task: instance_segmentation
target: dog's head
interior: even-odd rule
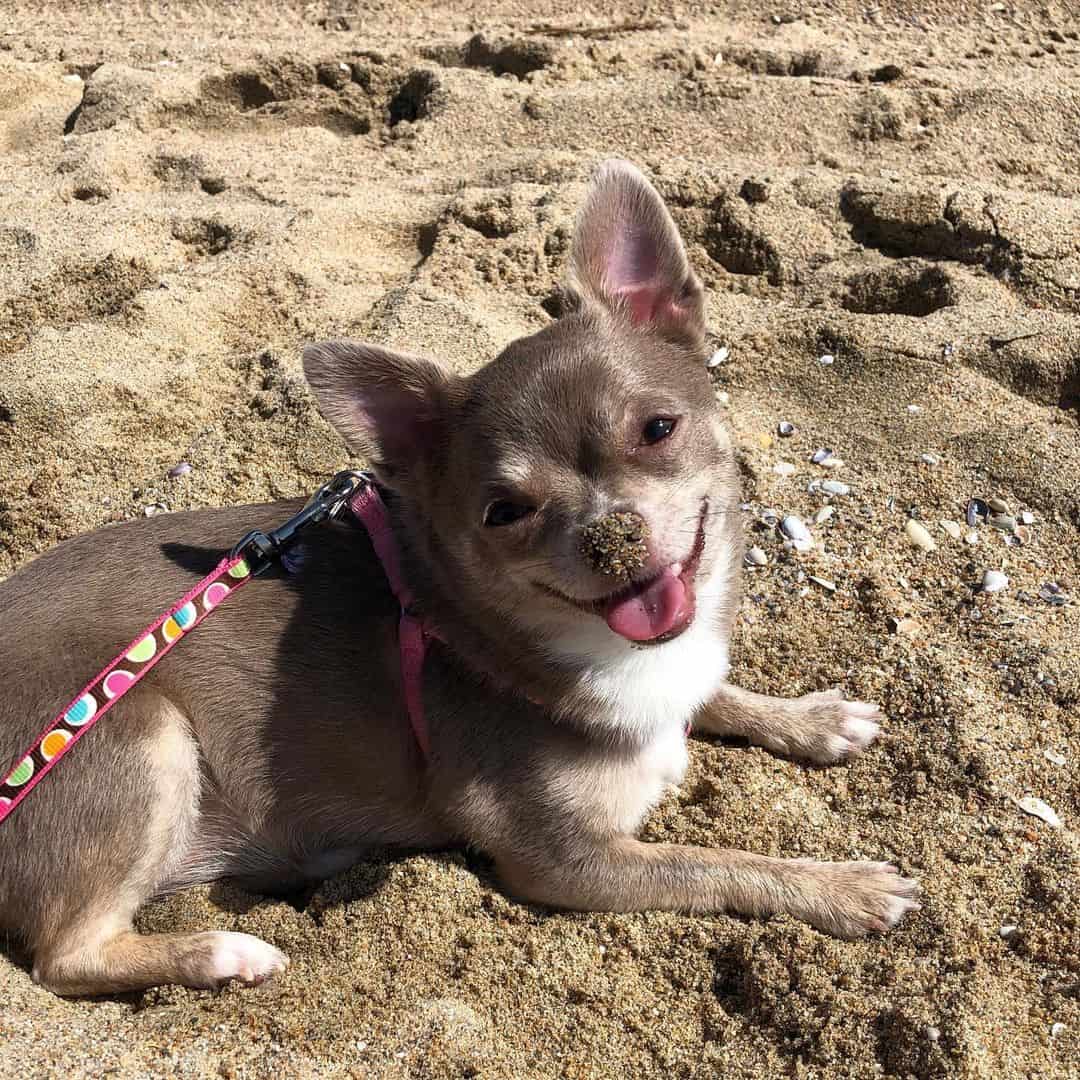
[[[352,447],[369,461],[382,482],[418,508],[445,573],[477,615],[507,619],[563,651],[595,649],[596,642],[658,644],[676,639],[694,623],[702,588],[731,563],[730,515],[738,496],[733,455],[705,368],[702,286],[692,272],[676,227],[656,191],[633,166],[614,160],[600,167],[578,219],[570,263],[570,313],[534,335],[517,340],[475,374],[461,379],[431,360],[400,355],[371,345],[341,341],[308,347],[304,367],[324,413]]]

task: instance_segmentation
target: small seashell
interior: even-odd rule
[[[1016,800],[1011,800],[1023,811],[1042,820],[1052,828],[1060,828],[1062,824],[1060,817],[1047,803],[1036,797],[1031,796]]]
[[[1003,500],[997,497],[991,497],[986,501],[990,510],[998,514],[1010,514],[1009,505]]]
[[[795,550],[802,552],[811,550],[814,546],[814,540],[808,528],[800,518],[794,515],[786,515],[780,523],[780,529]]]
[[[815,464],[822,464],[827,460],[832,457],[833,453],[832,449],[824,448],[818,448],[811,456],[810,460]]]
[[[782,461],[775,464],[773,468],[774,473],[781,476],[788,476],[793,475],[796,471],[796,467],[792,462]]]
[[[753,546],[745,552],[744,563],[749,566],[765,566],[768,562],[768,557],[764,550],[757,546]]]
[[[999,571],[989,569],[984,572],[981,583],[981,588],[983,592],[990,593],[997,593],[1007,588],[1009,584],[1009,580],[1007,576]]]
[[[1033,536],[1031,529],[1026,526],[1020,525],[1016,529],[1013,535],[1006,535],[1006,540],[1014,540],[1017,544],[1021,544],[1025,545],[1031,543]]]
[[[839,496],[849,495],[851,490],[849,485],[840,481],[830,480],[826,480],[821,483],[820,490],[830,495]]]
[[[1058,1021],[1051,1024],[1050,1033],[1051,1038],[1056,1038],[1062,1034],[1066,1029],[1066,1025],[1062,1022]]]
[[[924,1029],[924,1034],[929,1041],[935,1043],[939,1042],[941,1038],[941,1030],[939,1027],[932,1025],[927,1025]]]
[[[831,456],[820,463],[822,468],[831,469],[838,469],[844,465],[844,461],[839,457],[835,456]]]
[[[1001,513],[993,513],[989,519],[989,524],[994,528],[1000,531],[1010,533],[1015,531],[1017,524],[1016,519],[1009,515]]]
[[[1018,930],[1018,926],[1014,924],[1005,924],[1000,927],[998,932],[1000,937],[1005,940],[1008,940],[1015,936]]]
[[[164,504],[158,503],[144,506],[144,517],[151,517],[166,512],[167,508]]]
[[[796,431],[795,425],[788,421],[781,421],[777,426],[778,434],[782,437],[791,437]]]
[[[1023,511],[1020,515],[1020,519],[1024,525],[1032,525],[1035,521],[1035,515],[1029,511]]]
[[[709,369],[714,368],[727,361],[730,354],[729,347],[723,346],[713,352],[707,361],[706,365]]]
[[[823,354],[818,357],[819,364],[826,366],[834,364],[835,357],[831,354]]]
[[[1038,595],[1042,600],[1055,606],[1063,606],[1066,602],[1066,597],[1062,591],[1060,585],[1053,581],[1047,582],[1040,586]]]
[[[969,527],[973,527],[977,525],[980,518],[985,519],[989,514],[989,509],[986,503],[982,499],[974,498],[968,501],[966,512],[966,520]]]
[[[922,411],[922,407],[916,404],[908,404],[906,407],[907,412],[911,414],[917,414]]]
[[[830,580],[819,577],[818,576],[810,575],[809,580],[829,592],[836,592],[836,584]]]
[[[1044,750],[1043,755],[1047,760],[1056,765],[1061,766],[1065,765],[1066,761],[1066,756],[1055,751],[1051,750]]]
[[[962,535],[962,530],[959,524],[950,520],[942,520],[939,524],[946,533],[954,540],[959,540]]]
[[[971,545],[976,545],[979,541],[979,533],[975,530],[971,530],[965,534],[964,538],[965,542]]]
[[[905,532],[911,544],[925,551],[935,551],[937,545],[925,527],[915,519],[909,519],[905,525]]]
[[[187,461],[182,461],[168,471],[168,477],[173,478],[179,478],[192,472],[193,467]]]
[[[814,515],[812,520],[815,525],[819,525],[823,524],[831,518],[835,511],[833,506],[826,505],[819,508]]]
[[[759,520],[769,528],[774,528],[780,523],[781,517],[779,511],[771,508],[766,508],[761,511]]]
[[[920,461],[924,464],[930,467],[933,467],[939,464],[940,460],[937,456],[931,453],[924,453],[920,455]]]

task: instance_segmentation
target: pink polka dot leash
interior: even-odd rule
[[[86,733],[179,642],[235,591],[266,569],[303,527],[335,516],[354,503],[382,507],[375,485],[365,473],[343,472],[321,487],[298,514],[272,533],[252,532],[246,535],[212,571],[128,645],[125,649],[82,689],[0,781],[0,825]],[[426,732],[420,746],[426,747]],[[382,517],[379,524],[389,529]]]

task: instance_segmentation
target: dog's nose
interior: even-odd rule
[[[596,571],[607,576],[628,577],[647,563],[649,556],[647,541],[649,533],[648,524],[642,516],[633,512],[611,512],[585,526],[582,531],[580,550],[589,565]]]

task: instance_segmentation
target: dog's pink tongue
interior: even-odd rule
[[[652,640],[666,634],[686,620],[690,606],[684,581],[669,567],[655,580],[639,591],[623,599],[612,601],[606,609],[606,620],[612,631],[632,641]]]

